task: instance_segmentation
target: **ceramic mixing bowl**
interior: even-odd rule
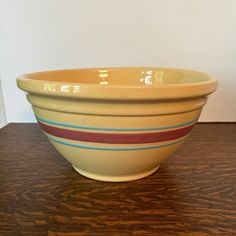
[[[156,68],[100,68],[96,69],[80,69],[51,71],[27,74],[19,77],[17,81],[18,87],[27,92],[27,97],[33,108],[37,121],[52,144],[72,165],[77,172],[90,178],[106,181],[128,181],[142,178],[155,172],[163,161],[180,147],[188,136],[198,119],[202,109],[207,100],[207,95],[215,91],[217,83],[211,76],[200,72],[176,69]]]

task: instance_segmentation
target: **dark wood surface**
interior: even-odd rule
[[[167,160],[156,173],[141,180],[123,183],[110,183],[94,181],[81,176],[74,171],[69,163],[65,161],[49,143],[36,124],[11,124],[0,130],[0,235],[67,235],[71,236],[78,235],[176,235],[184,236],[195,235],[236,235],[236,124],[199,124],[192,133],[189,139],[178,152]]]

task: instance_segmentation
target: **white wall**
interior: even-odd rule
[[[3,98],[2,89],[1,80],[1,76],[0,79],[0,128],[2,128],[6,123],[5,111]],[[0,43],[0,72],[2,68],[1,66],[2,64],[2,56],[1,58],[2,52],[2,44]],[[1,31],[2,21],[1,23],[2,18],[0,17],[0,34],[1,32]],[[0,42],[1,42],[1,34],[0,35]],[[0,15],[1,16],[1,13]]]
[[[12,122],[34,121],[30,106],[26,101],[24,94],[16,86],[15,79],[17,75],[28,72],[52,69],[109,66],[154,66],[187,68],[209,72],[219,79],[219,89],[210,99],[201,117],[201,121],[236,121],[236,4],[236,0],[101,0],[97,1],[93,0],[3,0],[1,8],[2,18],[2,34],[3,62],[1,72],[6,109],[7,121]]]

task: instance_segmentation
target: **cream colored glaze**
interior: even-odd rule
[[[119,131],[119,129],[139,129],[148,131],[134,131],[137,133],[152,133],[148,129],[155,127],[167,127],[164,131],[174,130],[181,124],[196,122],[206,101],[208,95],[216,89],[216,81],[204,73],[175,69],[145,68],[102,68],[100,69],[87,69],[45,72],[29,74],[19,77],[17,81],[19,87],[27,92],[28,101],[32,104],[36,117],[52,122],[51,126],[57,127],[57,124],[63,124],[71,127],[60,127],[70,130],[78,130],[73,127],[91,127],[86,132],[107,133],[132,133],[133,131]],[[137,179],[153,173],[166,158],[175,152],[189,135],[170,141],[164,141],[155,143],[127,144],[112,144],[76,141],[56,137],[46,133],[51,142],[55,147],[73,166],[80,173],[91,178],[107,181],[127,181]],[[141,150],[129,150],[115,151],[118,148],[128,148]],[[143,149],[152,145],[161,147]],[[63,144],[68,142],[71,146]],[[76,145],[81,147],[73,147]]]

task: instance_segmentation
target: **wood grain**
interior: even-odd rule
[[[78,175],[72,168],[57,152],[46,139],[36,124],[10,124],[0,130],[0,221],[0,235],[67,235],[71,236],[80,235],[132,235],[136,236],[151,235],[178,235],[182,236],[197,235],[236,235],[236,124],[200,124],[195,127],[189,139],[178,152],[167,160],[155,174],[141,180],[124,183],[110,183],[94,181]]]

